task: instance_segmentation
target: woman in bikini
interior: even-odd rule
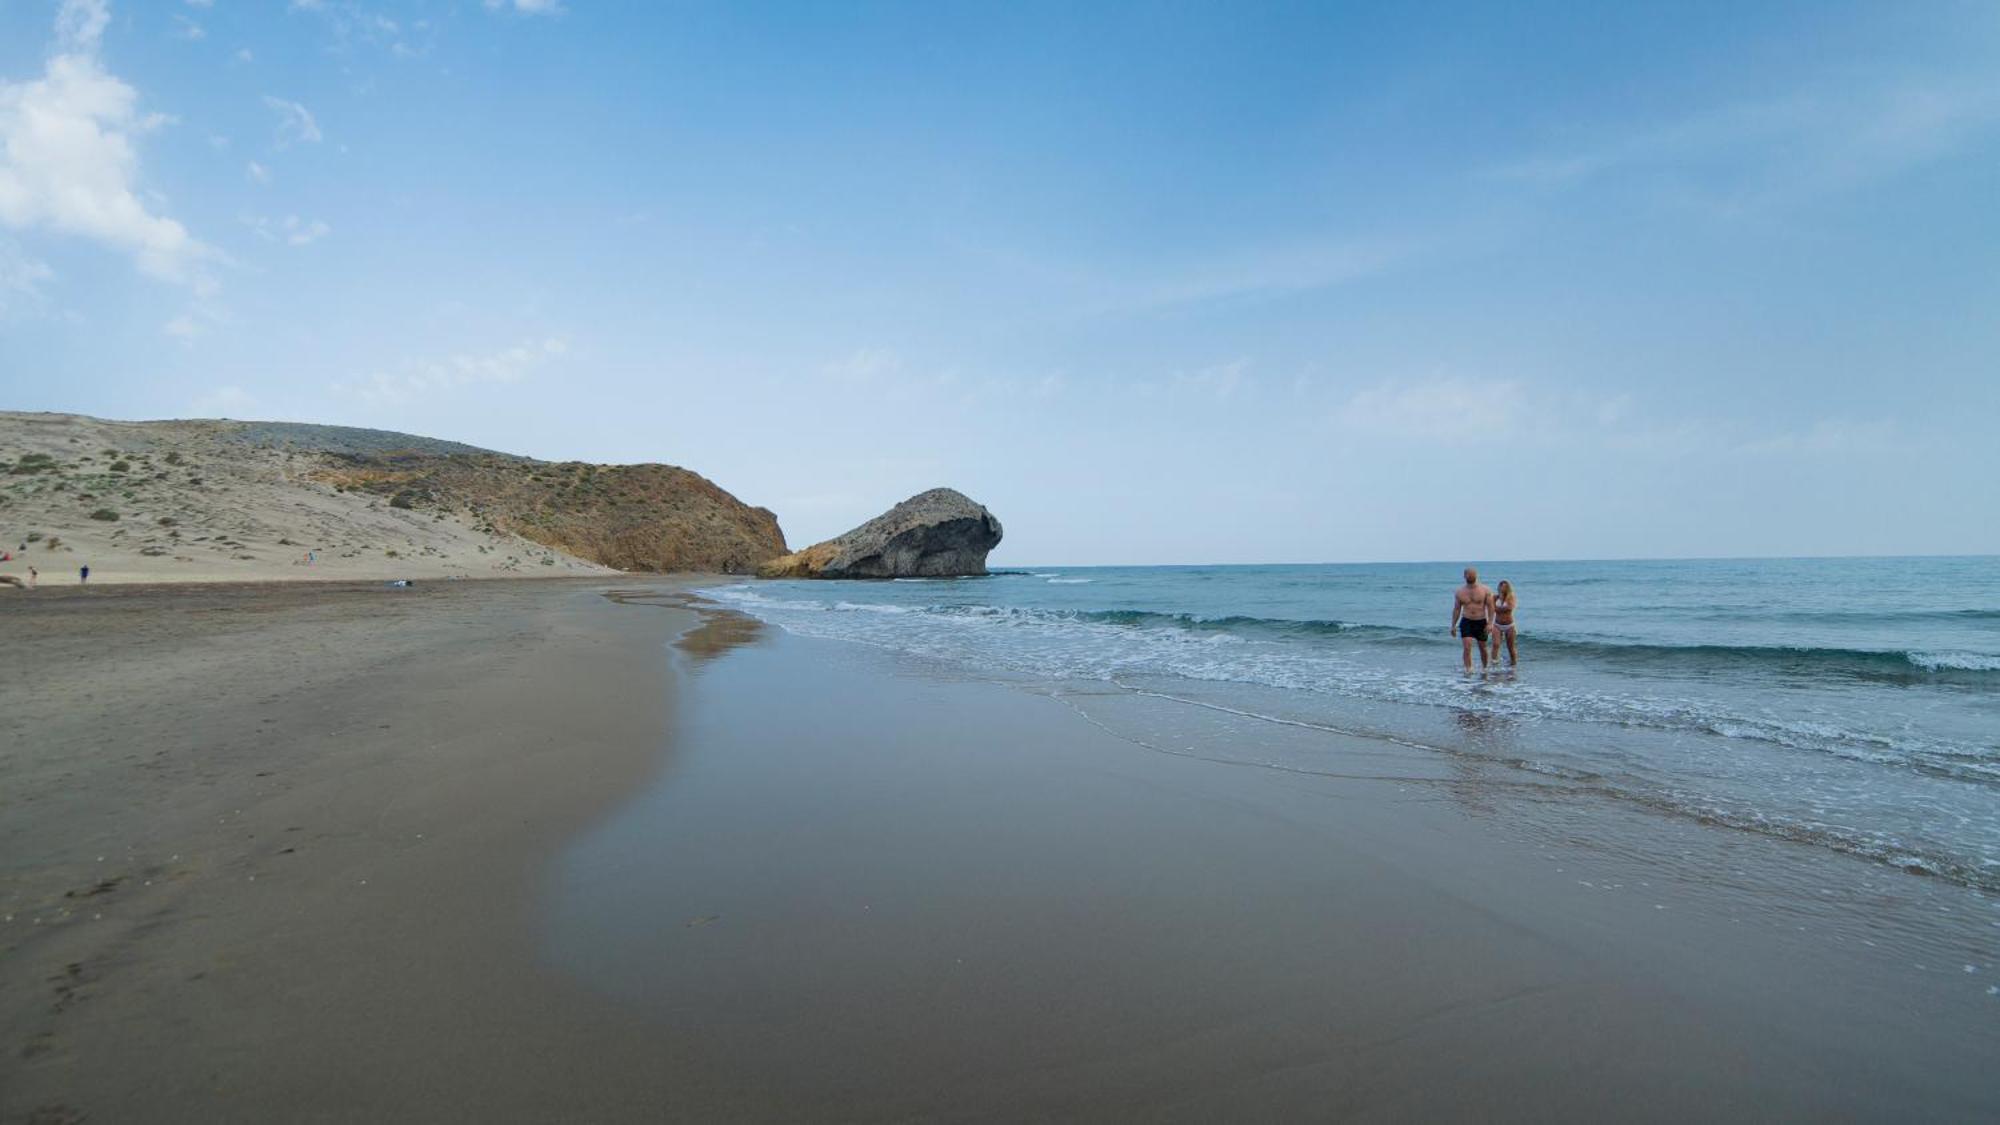
[[[1497,661],[1501,644],[1504,638],[1510,667],[1517,662],[1515,613],[1518,602],[1510,581],[1503,580],[1499,583],[1495,597],[1493,630],[1489,641],[1490,659]]]

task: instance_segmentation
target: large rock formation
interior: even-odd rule
[[[916,495],[848,533],[763,564],[758,569],[759,577],[845,579],[984,575],[986,556],[1002,539],[1001,523],[985,508],[955,490],[938,488]]]

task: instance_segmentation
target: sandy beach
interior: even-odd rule
[[[9,661],[0,685],[0,1033],[0,1119],[31,1121],[506,1120],[1977,1119],[2000,1112],[1994,1001],[1959,969],[1992,955],[1992,903],[1937,879],[1841,880],[1861,861],[1673,818],[1636,816],[1516,783],[1505,770],[1355,739],[1334,771],[1256,769],[1205,751],[1246,734],[1228,716],[1174,711],[1144,698],[961,675],[856,645],[814,640],[685,604],[692,579],[615,579],[45,591],[0,603]]]

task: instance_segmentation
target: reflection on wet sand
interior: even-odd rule
[[[612,590],[605,593],[606,597],[621,604],[636,604],[691,609],[699,615],[701,623],[675,640],[675,646],[693,658],[693,668],[698,671],[700,666],[732,649],[755,642],[762,636],[765,626],[755,618],[731,611],[719,609],[711,604],[678,592],[665,592],[642,590]]]
[[[675,645],[692,657],[698,666],[732,649],[755,642],[763,634],[765,626],[755,618],[728,611],[719,611],[695,603],[694,607],[702,616],[701,624],[680,637]]]
[[[1452,713],[1454,723],[1469,745],[1470,753],[1452,753],[1445,760],[1451,776],[1442,786],[1456,803],[1473,815],[1488,815],[1499,811],[1493,800],[1499,771],[1493,767],[1493,761],[1510,762],[1519,757],[1513,746],[1517,722],[1503,715],[1461,708]],[[1504,767],[1508,781],[1519,782],[1511,768]]]

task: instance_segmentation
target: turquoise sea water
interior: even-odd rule
[[[2000,889],[2000,597],[1993,558],[1478,563],[1485,581],[1512,580],[1520,597],[1520,668],[1466,676],[1458,670],[1459,644],[1445,634],[1460,564],[1101,568],[1034,568],[977,579],[853,583],[755,582],[711,589],[708,597],[800,634],[866,643],[969,672],[1101,685],[1169,697],[1258,721],[1310,726],[1498,760],[1640,806],[1824,846],[1989,889]],[[1336,763],[1287,760],[1280,765],[1320,769]],[[1317,753],[1286,742],[1289,756]]]

